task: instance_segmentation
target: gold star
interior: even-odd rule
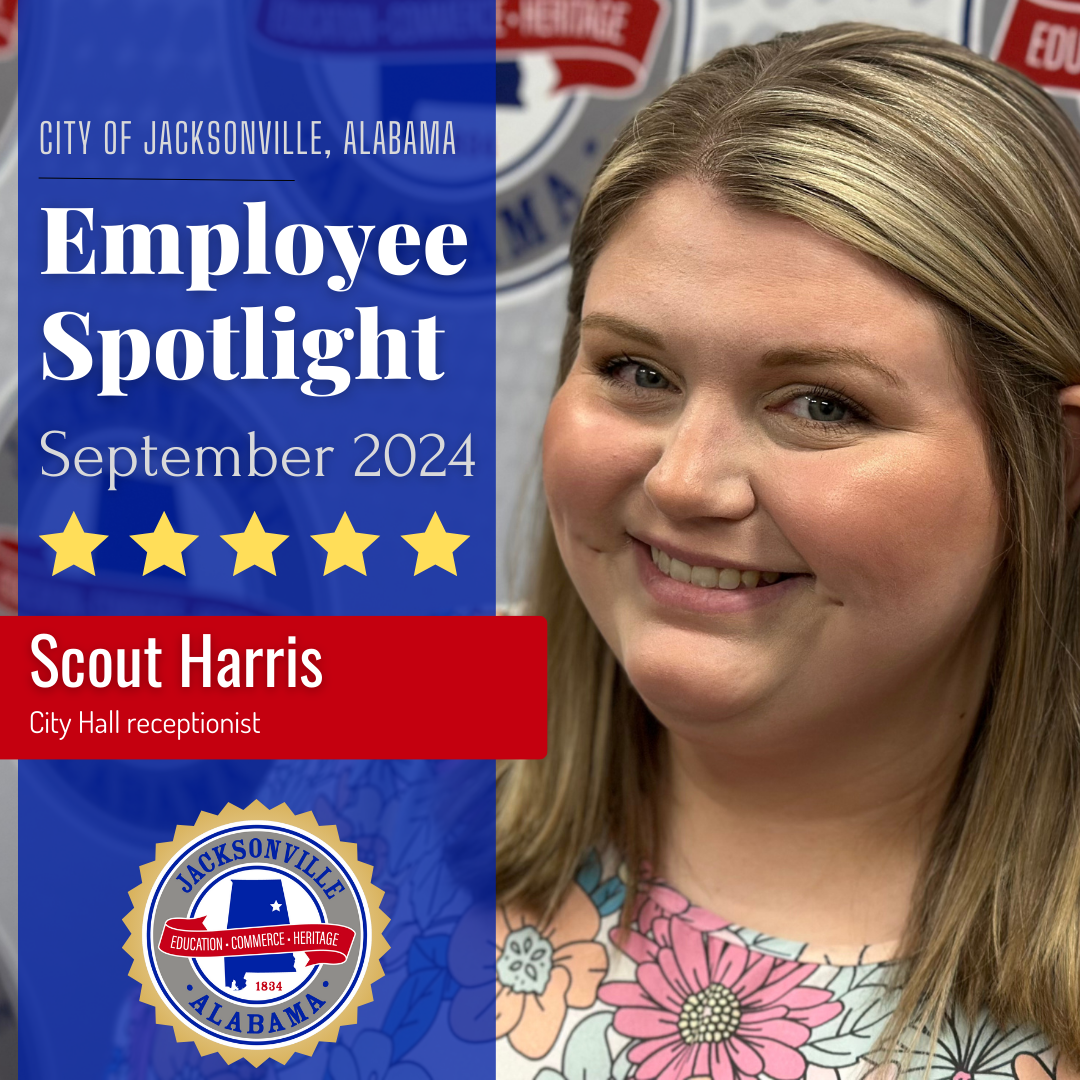
[[[335,531],[331,533],[312,534],[312,539],[328,552],[325,563],[324,576],[343,566],[351,567],[366,577],[366,570],[363,553],[379,536],[356,532],[347,513],[343,513]]]
[[[457,576],[453,552],[470,537],[464,534],[447,533],[436,512],[434,513],[424,533],[401,535],[403,539],[418,552],[414,576],[434,566],[438,566]]]
[[[74,566],[95,576],[92,553],[107,537],[107,534],[85,533],[75,513],[73,511],[62,533],[40,534],[40,538],[56,552],[52,573],[54,576],[65,569]]]
[[[184,534],[175,532],[165,512],[162,514],[153,533],[131,534],[131,538],[147,553],[144,563],[143,576],[160,567],[166,566],[186,576],[182,552],[197,538],[197,534]]]
[[[272,552],[288,538],[287,534],[266,533],[257,515],[253,512],[244,533],[222,534],[221,538],[237,552],[233,573],[233,577],[252,566],[257,566],[277,576]]]

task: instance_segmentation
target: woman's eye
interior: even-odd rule
[[[835,396],[830,396],[817,392],[799,395],[790,401],[789,408],[793,415],[812,421],[822,423],[848,423],[862,418],[854,408]]]
[[[634,376],[636,385],[644,388],[657,389],[666,388],[669,384],[667,379],[654,369],[642,364],[635,364]]]
[[[606,369],[605,374],[617,381],[644,389],[657,390],[668,389],[671,385],[670,381],[657,370],[646,363],[626,358],[622,358],[609,365]]]

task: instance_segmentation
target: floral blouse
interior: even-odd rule
[[[884,950],[866,949],[851,958],[816,953],[808,946],[769,937],[729,923],[694,905],[672,887],[655,880],[639,893],[629,934],[618,929],[626,889],[618,875],[607,876],[595,855],[585,865],[562,908],[551,922],[539,927],[517,912],[499,907],[496,919],[496,1078],[504,1080],[857,1080],[874,1068],[867,1058],[890,1015]],[[931,1054],[929,1080],[1080,1080],[1033,1029],[1001,1030],[985,1018],[973,1024],[952,1016]],[[913,1058],[913,1076],[922,1078],[927,1048]],[[876,1080],[896,1080],[896,1066],[878,1070]]]

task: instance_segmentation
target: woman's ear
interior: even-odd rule
[[[1065,495],[1067,512],[1071,517],[1080,507],[1080,385],[1070,385],[1059,391],[1059,402],[1062,409],[1066,438],[1065,483]]]

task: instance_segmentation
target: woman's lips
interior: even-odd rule
[[[809,574],[787,574],[777,571],[694,565],[672,557],[661,549],[634,538],[633,545],[641,579],[648,593],[660,603],[704,613],[734,612],[755,608],[780,600],[812,578]]]

